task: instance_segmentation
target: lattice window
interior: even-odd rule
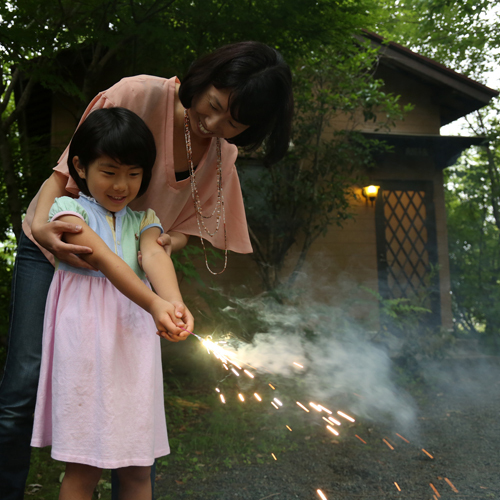
[[[385,229],[387,273],[387,283],[388,291],[392,298],[409,297],[424,287],[428,284],[428,275],[430,271],[430,262],[428,246],[427,210],[425,203],[425,191],[415,190],[388,190],[384,189],[382,194],[383,198],[383,207],[385,223]]]

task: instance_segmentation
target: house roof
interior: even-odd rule
[[[463,151],[471,146],[481,146],[487,144],[488,140],[484,137],[478,136],[473,137],[461,136],[449,136],[414,134],[398,134],[390,133],[388,134],[366,132],[362,134],[367,138],[382,141],[392,147],[392,151],[383,153],[384,156],[395,154],[424,158],[426,157],[434,159],[436,168],[441,170],[454,164]]]
[[[435,87],[436,91],[436,100],[440,106],[441,127],[469,113],[479,109],[488,104],[492,98],[498,96],[499,92],[467,77],[429,58],[412,51],[405,47],[394,42],[388,42],[381,36],[365,30],[363,35],[370,40],[373,45],[380,47],[381,58],[380,63],[391,68],[408,73]]]

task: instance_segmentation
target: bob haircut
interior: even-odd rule
[[[223,46],[212,53],[194,62],[189,69],[180,86],[179,96],[184,108],[190,108],[193,100],[212,85],[218,89],[228,89],[230,93],[230,112],[234,120],[250,127],[227,142],[251,150],[257,149],[265,140],[265,162],[273,163],[281,159],[286,153],[290,142],[293,107],[292,79],[290,69],[278,51],[260,42],[248,41]]]
[[[141,185],[137,196],[144,194],[149,185],[156,156],[156,148],[153,135],[143,120],[133,112],[124,108],[116,107],[96,110],[90,113],[77,129],[70,144],[67,162],[70,174],[83,194],[91,196],[85,179],[80,178],[73,164],[73,159],[76,155],[86,171],[91,163],[101,156],[107,156],[124,165],[134,165],[143,168],[143,176]]]

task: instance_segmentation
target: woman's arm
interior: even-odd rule
[[[65,222],[61,219],[51,222],[47,222],[49,211],[56,198],[69,195],[65,189],[67,178],[62,174],[54,172],[44,184],[41,189],[31,228],[33,236],[38,243],[49,251],[60,260],[64,261],[75,267],[81,267],[89,269],[94,268],[76,254],[91,254],[93,249],[82,245],[65,243],[63,240],[63,233],[79,233],[82,229],[79,218],[76,223],[71,223]]]
[[[182,319],[185,327],[188,332],[193,332],[194,320],[190,312],[184,304],[182,300],[174,267],[171,258],[157,242],[160,230],[157,226],[145,230],[141,235],[140,247],[142,258],[142,266],[155,290],[158,295],[164,299],[175,305],[176,317]],[[187,333],[174,340],[184,340],[189,335]]]
[[[172,231],[167,233],[163,233],[156,239],[157,243],[164,248],[164,250],[169,256],[173,253],[177,252],[181,250],[188,244],[189,236],[182,233]]]
[[[176,325],[185,326],[183,322],[175,317],[175,310],[172,304],[164,300],[147,287],[127,264],[122,259],[112,252],[100,237],[84,222],[76,216],[66,215],[59,218],[62,222],[82,225],[81,232],[76,234],[64,233],[64,239],[75,245],[89,245],[93,250],[92,254],[82,255],[82,258],[94,268],[100,270],[120,292],[152,315],[159,332],[164,332],[160,335],[171,340],[168,332],[176,336],[187,335],[184,330]],[[164,253],[160,246],[156,245],[160,251]]]

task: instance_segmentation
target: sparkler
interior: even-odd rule
[[[198,335],[183,328],[187,332],[197,338],[207,350],[208,354],[213,354],[221,363],[225,370],[232,372],[235,376],[239,377],[243,373],[253,380],[256,376],[247,369],[242,367],[236,359],[236,353],[223,348],[218,342],[214,342],[208,338],[203,338]],[[327,413],[326,417],[321,414],[321,418],[327,423],[326,429],[335,436],[339,436],[339,432],[331,425],[341,426],[341,422],[332,417],[333,412],[321,404],[309,402],[309,406],[319,413]],[[349,415],[341,411],[336,411],[337,415],[350,422],[354,423],[355,419]],[[284,404],[278,398],[274,398],[270,403],[277,411]],[[438,500],[441,496],[435,486],[431,482],[429,485],[433,491],[435,500]],[[445,482],[449,485],[453,492],[458,493],[458,490],[448,478],[444,478]],[[307,413],[311,413],[308,408],[298,401],[295,402],[298,406]],[[392,450],[396,448],[388,441],[388,437],[381,440]],[[328,500],[325,495],[320,489],[316,490],[319,497],[323,500]],[[226,400],[219,388],[216,388],[222,403],[225,404]],[[263,399],[256,391],[253,395],[257,401],[262,402]],[[245,402],[245,396],[240,392],[237,396],[241,402]],[[409,444],[411,442],[398,433],[395,433],[399,438]],[[300,369],[304,369],[303,365],[297,362],[293,362],[293,365]],[[434,457],[424,449],[421,450],[432,460]],[[364,444],[368,443],[358,435],[354,436]],[[398,492],[402,491],[398,483],[394,481],[393,484],[397,488]],[[272,383],[268,383],[269,387],[275,392],[276,388]],[[274,460],[277,461],[276,454],[270,453]],[[292,428],[288,425],[284,426],[292,433]],[[242,363],[245,365],[256,370],[256,368],[246,363]],[[357,393],[356,396],[361,397]]]

